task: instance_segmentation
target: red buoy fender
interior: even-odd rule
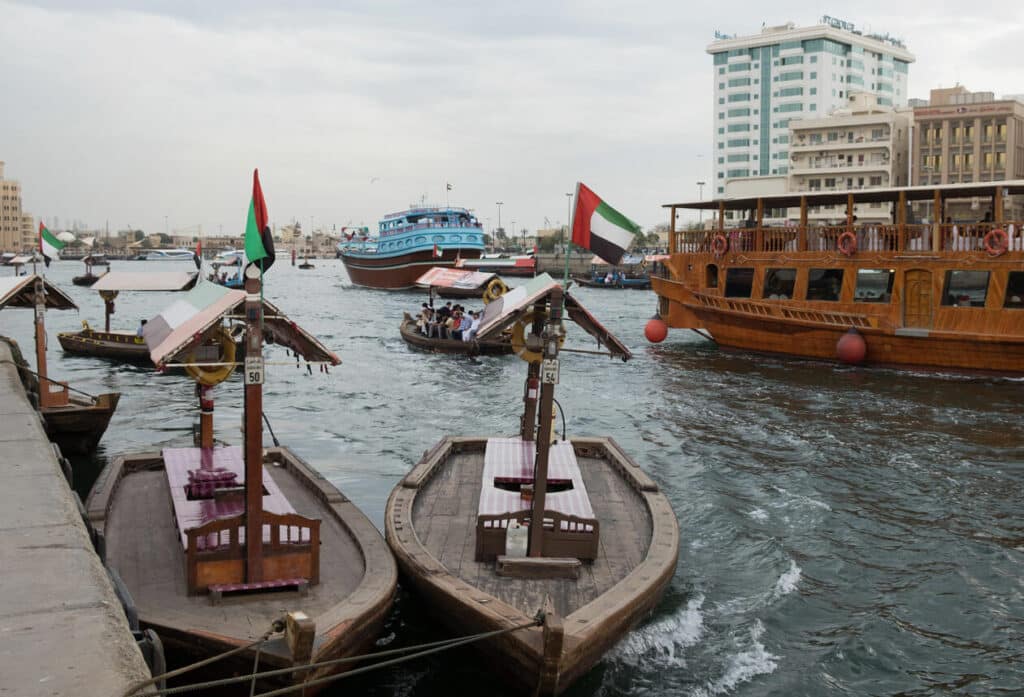
[[[836,348],[837,357],[843,362],[849,364],[860,364],[866,359],[866,342],[863,337],[855,328],[852,328],[837,341]]]
[[[1003,229],[996,228],[989,231],[985,236],[983,240],[985,250],[992,256],[1000,256],[1008,250],[1009,244],[1009,239],[1007,234]]]
[[[712,254],[717,258],[723,257],[728,250],[729,244],[728,240],[724,234],[718,233],[713,239],[711,246]]]
[[[838,241],[838,248],[840,252],[846,256],[851,256],[857,252],[857,239],[855,234],[850,231],[846,231],[839,236]]]
[[[652,343],[660,343],[667,337],[668,331],[668,326],[664,321],[657,317],[650,320],[646,323],[644,333],[648,341]]]

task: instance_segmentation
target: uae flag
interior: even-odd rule
[[[606,203],[595,192],[578,182],[572,224],[572,242],[593,252],[611,265],[618,264],[633,240],[634,233],[642,231],[639,226]]]
[[[274,262],[275,256],[272,234],[269,227],[267,208],[261,188],[257,168],[254,172],[252,198],[250,204],[244,240],[245,256],[251,262],[258,262],[262,272],[268,270]]]
[[[64,248],[65,243],[57,238],[54,234],[49,231],[41,221],[39,227],[40,250],[43,256],[45,264],[48,267],[51,261],[58,259],[60,250]]]

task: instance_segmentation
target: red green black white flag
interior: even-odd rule
[[[260,184],[258,170],[254,170],[252,199],[250,203],[244,240],[245,256],[251,262],[263,262],[258,264],[264,272],[268,270],[275,260],[275,255],[272,236],[268,221],[268,212]]]
[[[58,259],[60,250],[64,248],[65,244],[46,228],[44,224],[40,221],[39,226],[39,237],[40,251],[43,256],[45,264],[48,267],[51,261]]]
[[[641,231],[641,227],[613,208],[585,185],[578,182],[572,221],[572,242],[593,252],[611,265],[618,264],[634,239],[634,233]]]

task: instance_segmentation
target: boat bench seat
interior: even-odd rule
[[[242,446],[224,446],[206,450],[199,448],[163,448],[162,455],[169,484],[177,527],[184,549],[189,545],[186,531],[214,520],[242,515],[245,510],[244,494],[220,498],[216,496],[218,490],[233,489],[244,486],[245,472]],[[277,514],[287,514],[296,512],[269,474],[263,470],[263,510]],[[211,549],[219,547],[221,542],[212,535],[210,540],[197,538],[198,549]],[[272,532],[264,525],[264,542],[270,542]],[[309,543],[308,530],[303,530],[301,542]],[[242,529],[240,542],[244,543],[244,529]],[[190,494],[204,498],[188,498]],[[282,539],[288,539],[288,535],[281,535]]]
[[[517,438],[494,438],[487,441],[478,507],[476,546],[476,561],[488,561],[505,552],[505,531],[512,520],[529,521],[531,503],[522,498],[519,492],[502,489],[496,484],[528,484],[533,482],[533,463],[535,443]],[[593,511],[572,444],[568,441],[557,441],[549,451],[549,484],[569,485],[565,491],[547,491],[545,498],[545,514],[544,555],[576,557],[582,559],[595,559],[598,550],[599,524]]]
[[[304,578],[286,578],[267,581],[239,583],[228,583],[212,584],[208,586],[209,596],[211,604],[218,604],[224,595],[231,594],[243,594],[249,592],[260,592],[268,590],[285,589],[294,588],[300,595],[304,596],[308,594],[309,580]]]

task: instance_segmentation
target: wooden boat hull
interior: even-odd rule
[[[160,453],[143,453],[115,458],[101,474],[86,503],[89,519],[106,541],[108,565],[117,570],[135,603],[141,625],[155,630],[174,652],[190,661],[248,644],[282,614],[281,609],[302,610],[317,623],[312,662],[363,654],[372,648],[393,602],[397,581],[397,567],[377,528],[343,494],[295,454],[284,448],[269,448],[266,458],[277,465],[266,467],[300,513],[316,515],[322,520],[320,583],[311,587],[308,596],[265,594],[226,599],[220,606],[211,605],[207,596],[188,596],[184,554],[171,510],[170,493]],[[291,657],[282,638],[274,638],[260,650],[260,669],[291,667]],[[236,663],[214,664],[214,678],[252,671],[255,649],[239,653]],[[296,673],[295,683],[343,671],[353,664],[325,668],[304,677]],[[306,689],[309,695],[320,687]]]
[[[63,332],[58,334],[58,339],[64,351],[68,353],[87,355],[152,366],[148,349],[143,339],[135,334],[127,332],[108,332],[91,329],[85,329],[78,332]]]
[[[47,434],[53,442],[57,443],[63,453],[87,454],[95,450],[106,429],[119,401],[120,393],[98,394],[95,403],[75,395],[69,396],[69,405],[56,407],[44,407],[40,409],[45,422]]]
[[[435,257],[430,249],[394,256],[354,255],[339,251],[340,257],[353,284],[368,288],[397,290],[413,288],[417,279],[431,267],[454,267],[456,258],[473,259],[480,257],[480,249],[465,249],[447,248],[442,251],[442,257]]]
[[[415,320],[407,314],[400,327],[400,332],[404,342],[417,349],[430,352],[469,355],[507,355],[514,352],[510,341],[501,341],[467,342],[460,340],[442,339],[425,337],[417,331]]]
[[[100,276],[89,274],[85,274],[87,275],[73,277],[72,281],[73,285],[89,287],[99,280]]]
[[[572,440],[578,453],[609,458],[623,489],[649,519],[649,541],[645,552],[636,551],[640,561],[609,581],[612,585],[564,617],[564,637],[559,651],[545,646],[544,630],[540,626],[517,631],[474,645],[493,658],[493,669],[507,675],[524,693],[550,695],[563,693],[657,605],[674,574],[678,555],[679,525],[666,498],[636,464],[626,456],[610,438],[581,438]],[[518,606],[481,588],[448,566],[459,561],[457,532],[468,523],[460,513],[464,491],[452,489],[452,477],[446,470],[448,458],[482,449],[485,439],[448,437],[428,452],[391,493],[386,507],[385,532],[405,582],[426,600],[426,607],[457,635],[505,629],[530,621],[537,609]],[[435,478],[446,483],[444,491],[454,499],[440,502],[450,513],[444,547],[431,542],[435,530],[420,530],[418,512],[433,495],[430,482]],[[599,510],[605,545],[642,545],[642,540],[616,539],[614,515],[605,520]],[[609,560],[600,557],[593,562],[594,575]],[[470,575],[484,566],[470,564]],[[477,502],[469,501],[464,504],[473,509]],[[462,567],[468,563],[463,555]]]
[[[863,337],[866,347],[865,365],[952,371],[1011,374],[1024,372],[1024,336],[982,334],[953,331],[920,330],[896,328],[878,316],[812,309],[793,308],[788,310],[779,303],[762,302],[702,296],[673,281],[657,279],[654,287],[662,299],[661,315],[670,325],[707,330],[715,342],[726,348],[794,357],[838,362],[837,343],[852,327]]]
[[[647,290],[651,288],[651,283],[649,278],[637,279],[627,279],[610,284],[605,284],[602,279],[600,281],[584,277],[576,277],[574,282],[583,287],[619,290],[629,289],[640,290]]]

